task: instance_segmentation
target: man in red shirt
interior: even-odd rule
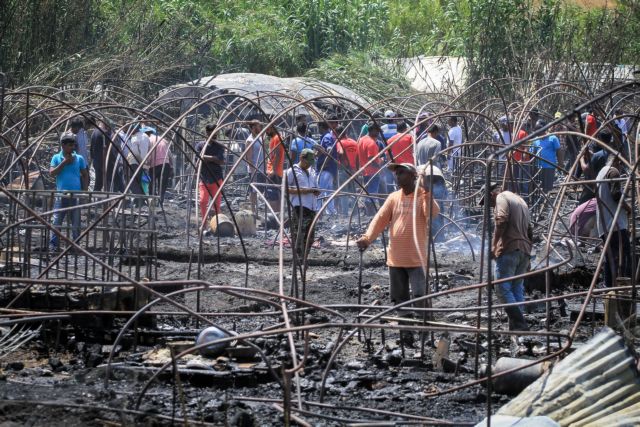
[[[406,163],[415,164],[413,152],[413,137],[409,132],[405,133],[407,130],[407,124],[403,119],[397,126],[398,133],[390,138],[386,143],[391,147],[390,149],[395,163]]]
[[[584,122],[585,129],[584,133],[588,135],[589,136],[594,136],[596,133],[598,127],[596,117],[590,112],[586,112],[588,113],[583,113],[582,117]]]
[[[352,173],[357,170],[358,147],[358,143],[347,135],[343,126],[338,126],[335,131],[338,135],[337,150],[340,157],[340,163]]]
[[[363,169],[363,182],[366,189],[369,194],[377,194],[379,190],[380,174],[378,173],[383,162],[379,155],[379,149],[376,140],[381,132],[378,123],[372,122],[368,124],[368,135],[361,137],[358,143],[358,156],[360,169],[372,159],[375,160]],[[376,211],[374,201],[371,197],[365,200],[365,213],[372,216]]]
[[[335,129],[338,136],[337,146],[337,150],[341,167],[338,172],[338,186],[347,180],[357,170],[358,154],[358,145],[356,141],[348,137],[343,126],[340,125]],[[343,196],[338,199],[338,205],[339,213],[343,215],[348,215],[353,204],[349,202],[353,196]],[[355,193],[355,185],[352,180],[343,190],[350,193]]]
[[[528,168],[530,161],[530,155],[528,154],[529,144],[523,144],[511,152],[512,163],[511,165],[513,173],[513,185],[508,185],[509,189],[513,190],[514,193],[518,193],[522,195],[522,197],[526,198],[528,194],[528,182],[531,172]],[[522,127],[517,133],[514,143],[519,141],[526,137],[528,134]]]
[[[282,182],[285,154],[285,150],[280,136],[274,126],[270,126],[265,132],[268,137],[270,137],[269,152],[266,171],[269,185],[266,189],[265,196],[274,211],[279,213],[280,205],[280,188],[279,186]],[[273,186],[276,183],[278,187]]]

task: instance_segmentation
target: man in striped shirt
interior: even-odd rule
[[[364,236],[356,242],[360,250],[364,251],[378,236],[389,225],[389,244],[387,252],[387,264],[389,268],[390,286],[390,296],[393,303],[398,304],[425,295],[426,291],[425,271],[427,263],[427,239],[429,231],[429,218],[437,216],[440,211],[438,204],[429,193],[421,186],[416,190],[416,181],[418,174],[414,165],[409,163],[390,163],[389,168],[395,175],[399,190],[390,194],[382,207],[372,220]],[[412,345],[414,339],[409,331],[402,331],[401,338],[405,344]],[[415,204],[415,234],[414,231],[414,197],[418,198]],[[424,301],[415,305],[423,307]]]

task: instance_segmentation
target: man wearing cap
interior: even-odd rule
[[[422,165],[417,168],[419,176],[423,176],[424,188],[429,192],[430,192],[438,204],[442,211],[444,207],[444,201],[448,198],[447,193],[446,183],[441,169],[436,166]],[[441,242],[445,240],[445,235],[444,230],[440,231],[445,224],[444,217],[440,214],[433,216],[431,222],[431,229],[433,232],[438,234],[434,236],[434,242]]]
[[[62,135],[60,142],[61,146],[61,150],[52,157],[50,165],[50,175],[56,179],[56,190],[60,192],[88,190],[89,175],[85,159],[80,155],[74,152],[76,147],[76,137],[72,132],[67,132]],[[57,194],[54,203],[54,211],[52,223],[55,228],[59,228],[68,212],[71,216],[72,228],[72,236],[74,240],[80,235],[80,215],[81,213],[79,209],[73,209],[69,211],[59,211],[62,209],[72,207],[77,205],[77,199],[69,194]],[[49,251],[54,252],[58,250],[59,244],[58,231],[52,231],[49,245]]]
[[[388,168],[393,171],[400,189],[390,194],[381,208],[370,223],[366,232],[356,243],[361,251],[366,250],[385,228],[389,227],[389,245],[387,249],[387,264],[389,268],[390,296],[393,303],[398,304],[425,295],[426,291],[425,269],[427,260],[426,256],[427,238],[429,231],[429,218],[439,214],[439,206],[430,193],[421,186],[416,190],[416,180],[418,176],[416,168],[413,164],[407,163],[397,164],[392,162]],[[403,331],[400,337],[405,344],[412,345],[413,337],[409,331]],[[416,229],[414,234],[414,200],[417,196],[415,218]],[[424,300],[416,305],[424,307]]]
[[[300,160],[286,171],[286,183],[291,205],[291,217],[290,226],[292,245],[295,249],[298,256],[302,256],[307,247],[311,245],[314,239],[314,231],[309,229],[315,217],[316,211],[317,196],[320,194],[318,187],[318,180],[316,172],[313,166],[315,159],[315,153],[312,149],[306,148],[300,152]]]
[[[381,127],[382,133],[385,139],[388,140],[398,133],[396,120],[398,115],[392,110],[386,110],[384,114],[385,120],[385,124]]]
[[[501,191],[497,184],[492,184],[488,188],[490,205],[494,210],[495,231],[493,236],[491,249],[495,262],[495,276],[497,280],[503,279],[524,274],[529,267],[533,236],[528,206],[520,196],[510,191]],[[498,299],[502,304],[520,303],[524,301],[524,279],[518,279],[497,284],[495,288]],[[509,330],[529,330],[521,306],[510,306],[505,308],[509,321]],[[479,204],[484,205],[485,186],[481,191],[483,198]]]

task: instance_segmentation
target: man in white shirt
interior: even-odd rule
[[[310,231],[310,227],[316,215],[317,197],[320,193],[318,186],[318,178],[315,169],[312,167],[315,162],[315,153],[312,149],[304,148],[300,155],[300,161],[286,171],[286,183],[291,205],[291,214],[290,229],[292,242],[292,246],[295,247],[298,256],[302,256],[306,248],[312,244],[314,239],[314,230]]]
[[[451,116],[448,120],[448,124],[449,128],[448,135],[449,142],[451,147],[457,147],[450,151],[448,163],[449,171],[453,171],[454,166],[457,166],[457,159],[461,154],[461,147],[459,147],[463,141],[463,136],[461,127],[458,124],[458,118],[455,116]]]
[[[128,144],[128,148],[127,161],[129,165],[127,169],[128,173],[127,175],[129,180],[133,180],[131,191],[135,194],[143,195],[144,191],[142,185],[143,176],[146,175],[146,166],[148,159],[145,160],[150,148],[150,142],[149,138],[144,132],[145,129],[138,124],[135,132],[132,136]],[[137,169],[142,164],[143,166],[138,172]]]

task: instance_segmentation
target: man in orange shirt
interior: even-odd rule
[[[267,181],[270,186],[266,188],[265,196],[274,211],[279,213],[280,207],[280,188],[279,186],[282,182],[285,154],[285,150],[280,136],[273,125],[265,131],[266,135],[270,137],[269,152],[266,171],[268,180]],[[278,187],[273,186],[276,183]]]
[[[361,168],[372,159],[376,159],[372,163],[364,168],[363,173],[363,182],[366,189],[369,194],[375,194],[379,192],[380,176],[379,172],[380,167],[383,162],[382,158],[378,157],[379,153],[379,148],[376,141],[380,133],[380,128],[377,123],[373,122],[368,124],[368,135],[361,137],[358,143],[358,155],[359,165]],[[365,200],[365,211],[367,215],[372,215],[376,212],[374,201],[371,197]]]
[[[389,227],[389,244],[387,250],[387,264],[389,268],[390,296],[393,303],[397,304],[425,295],[426,291],[426,282],[425,278],[427,241],[429,233],[429,218],[437,216],[440,211],[439,206],[430,193],[421,186],[415,191],[418,174],[416,168],[413,164],[405,163],[400,164],[392,163],[388,168],[395,173],[397,184],[401,189],[390,194],[382,207],[370,223],[366,232],[356,243],[361,251],[365,250],[388,225]],[[413,336],[410,331],[402,331],[401,338],[405,344],[412,345],[413,341]],[[414,199],[417,195],[415,218],[416,229],[414,234]],[[424,308],[424,301],[415,305]]]

